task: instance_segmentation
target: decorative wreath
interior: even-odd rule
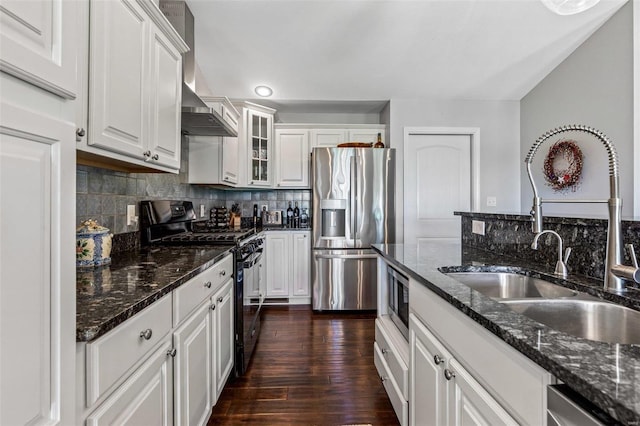
[[[570,188],[575,190],[575,186],[580,182],[583,163],[583,156],[581,151],[576,142],[572,140],[559,140],[550,148],[544,162],[544,175],[548,185],[558,192]],[[567,165],[566,169],[558,169],[554,167],[557,159],[564,160],[563,165]]]

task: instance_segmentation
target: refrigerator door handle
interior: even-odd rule
[[[317,254],[313,256],[317,259],[374,259],[378,258],[378,255],[374,254],[351,255],[323,254]]]
[[[357,187],[357,158],[355,155],[350,158],[350,198],[351,220],[351,239],[355,242],[357,238],[357,232],[356,228],[357,224]]]

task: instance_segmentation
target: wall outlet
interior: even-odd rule
[[[485,222],[483,221],[472,220],[472,233],[481,235],[485,235]]]
[[[261,207],[261,211],[266,211],[264,210],[268,211],[269,210],[268,205],[262,205]]]
[[[488,196],[487,199],[487,206],[491,207],[495,207],[497,204],[497,200],[495,196]]]
[[[201,218],[205,217],[205,206],[202,204],[200,204],[200,216]]]
[[[138,222],[138,218],[136,215],[136,206],[134,205],[127,205],[126,215],[127,217],[127,226],[130,226]]]

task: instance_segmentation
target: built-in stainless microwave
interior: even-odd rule
[[[408,278],[389,266],[387,270],[388,298],[388,312],[391,319],[408,341],[409,302],[409,282]]]

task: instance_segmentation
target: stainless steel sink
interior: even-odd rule
[[[489,297],[497,299],[532,298],[548,298],[569,297],[577,295],[578,292],[552,283],[544,280],[514,273],[498,272],[452,272],[447,274],[458,281],[479,292]]]
[[[501,301],[514,311],[526,316],[551,328],[574,336],[602,342],[629,344],[640,344],[640,312],[618,305],[602,301],[587,296],[576,299],[534,299]]]

